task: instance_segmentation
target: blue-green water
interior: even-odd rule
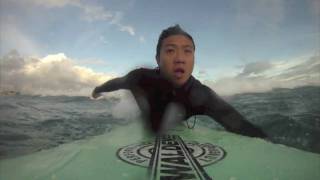
[[[57,145],[111,131],[115,125],[126,125],[132,118],[124,118],[129,116],[121,116],[115,115],[114,111],[126,113],[119,104],[121,100],[117,98],[102,99],[97,101],[91,100],[87,97],[53,96],[40,96],[17,95],[13,96],[0,96],[0,157],[3,158],[17,156],[57,146]],[[302,87],[293,89],[276,89],[272,91],[263,93],[253,93],[241,94],[225,98],[231,104],[245,116],[247,120],[260,127],[267,133],[272,141],[294,147],[310,152],[320,153],[320,112],[320,87]],[[199,125],[205,125],[217,129],[223,128],[207,117],[199,116],[195,129]],[[125,108],[130,107],[127,103]],[[132,110],[137,111],[134,107]]]

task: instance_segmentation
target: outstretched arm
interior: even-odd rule
[[[108,81],[99,86],[97,86],[94,90],[94,92],[98,93],[105,92],[109,92],[121,89],[127,89],[126,82],[126,77],[119,77],[121,78],[116,78]]]
[[[130,89],[134,83],[136,83],[139,77],[139,74],[137,70],[134,70],[127,74],[126,76],[113,79],[108,81],[101,85],[96,87],[93,91],[92,93],[92,97],[95,98],[99,97],[99,94],[103,92],[108,92],[115,91],[121,89]]]
[[[230,105],[226,102],[214,92],[210,89],[207,87],[209,92],[206,104],[206,110],[205,114],[211,117],[219,123],[227,130],[231,132],[247,136],[254,137],[267,138],[267,135],[259,128],[255,126],[246,120],[245,119],[241,114]]]

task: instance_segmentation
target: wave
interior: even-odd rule
[[[132,108],[136,104],[131,104],[119,98],[102,99],[98,101],[91,100],[87,97],[81,96],[36,96],[19,94],[12,96],[0,96],[0,157],[2,158],[24,154],[56,146],[60,144],[112,131],[115,125],[125,125],[135,118],[131,114],[127,116],[119,116],[119,114],[129,113],[124,108]],[[231,104],[252,123],[262,128],[269,135],[273,142],[287,145],[311,152],[320,153],[320,144],[318,140],[320,136],[320,93],[320,87],[314,86],[308,86],[292,89],[274,89],[270,92],[258,93],[248,93],[235,95],[227,98],[227,101]],[[208,118],[199,118],[198,123],[216,129],[224,129],[219,124]]]

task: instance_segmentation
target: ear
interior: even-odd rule
[[[160,65],[160,60],[159,56],[156,55],[155,57],[157,62],[158,66]]]

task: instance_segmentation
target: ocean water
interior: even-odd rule
[[[122,99],[114,98],[101,99],[97,101],[84,97],[56,96],[43,96],[16,95],[12,96],[0,96],[0,158],[8,158],[30,153],[54,147],[64,143],[93,136],[112,131],[115,126],[119,126],[125,125],[134,119],[132,115],[132,111],[137,111],[136,104],[131,104],[136,107],[130,110],[130,103],[126,102],[124,104]],[[261,93],[249,93],[236,95],[225,98],[231,104],[252,123],[262,128],[268,135],[272,142],[281,144],[320,154],[320,87],[301,87],[293,89],[275,89],[269,92]],[[214,129],[223,129],[220,125],[216,123],[209,118],[204,116],[197,116],[196,126],[206,125]],[[191,117],[190,123],[194,122]],[[122,115],[130,113],[125,117]]]

